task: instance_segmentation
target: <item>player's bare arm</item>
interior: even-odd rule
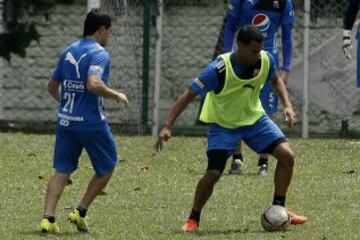
[[[60,82],[57,81],[52,79],[52,80],[49,81],[47,87],[48,92],[49,92],[54,99],[58,102],[60,102],[60,95],[59,91],[60,87]]]
[[[285,83],[283,84],[287,85],[288,79],[288,72],[283,69],[282,69],[278,72],[280,79]]]
[[[106,98],[113,99],[124,104],[127,108],[129,102],[125,94],[114,90],[106,86],[102,80],[98,77],[94,75],[90,75],[87,80],[87,90],[98,96],[101,96]]]
[[[294,111],[291,103],[289,99],[287,90],[285,84],[282,79],[281,80],[278,74],[279,73],[275,73],[273,79],[271,83],[273,88],[279,97],[283,105],[284,109],[283,111],[284,111],[285,118],[289,123],[290,126],[293,126],[295,124],[296,120],[296,115]]]
[[[197,95],[197,94],[190,89],[186,89],[182,94],[176,101],[174,105],[171,109],[165,122],[163,127],[160,132],[156,141],[154,147],[156,151],[160,151],[162,150],[164,141],[167,141],[171,136],[171,131],[174,124],[177,118],[184,110],[187,106]]]

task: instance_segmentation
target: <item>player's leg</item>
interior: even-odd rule
[[[190,215],[188,219],[182,228],[183,232],[195,232],[199,226],[200,220],[201,211],[213,192],[213,188],[220,178],[226,165],[226,161],[230,155],[228,150],[220,149],[211,150],[207,151],[208,161],[208,166],[205,174],[199,181],[196,188],[192,210]]]
[[[261,176],[267,176],[268,172],[268,167],[269,169],[268,164],[269,166],[268,161],[268,154],[261,154],[259,155],[258,164],[258,174]]]
[[[62,194],[64,188],[69,177],[69,175],[61,173],[56,172],[49,181],[45,198],[45,202],[43,218],[40,224],[40,228],[43,233],[56,233],[60,232],[60,230],[55,220],[55,212],[57,204]]]
[[[87,222],[87,218],[86,214],[88,209],[91,204],[99,194],[102,189],[106,186],[110,179],[112,175],[113,171],[111,171],[101,176],[95,174],[89,183],[87,189],[82,198],[77,208],[75,209],[69,214],[68,219],[70,222],[76,225],[78,231],[83,232],[89,232],[90,228]]]
[[[275,185],[275,196],[280,196],[284,198],[284,201],[287,191],[288,187],[290,184],[293,172],[294,162],[295,158],[294,154],[291,149],[288,142],[282,142],[277,145],[272,151],[272,155],[277,159],[277,165],[276,165],[274,181]],[[285,205],[285,201],[276,202],[276,200],[274,197],[274,201],[280,205]]]
[[[87,210],[91,204],[108,183],[112,175],[117,162],[117,158],[116,147],[114,139],[110,130],[107,126],[105,129],[95,131],[87,132],[79,136],[92,162],[95,173],[88,185],[87,189],[82,198],[78,206],[68,217],[69,221],[75,224],[78,230],[84,232],[89,232],[90,229],[87,223],[86,218]]]
[[[232,163],[228,173],[231,174],[242,174],[243,159],[242,150],[242,141],[240,141],[237,148],[233,154],[232,157]]]
[[[252,126],[248,130],[245,137],[245,141],[250,148],[259,153],[269,153],[273,155],[277,160],[277,165],[275,173],[275,193],[274,202],[278,201],[277,203],[284,206],[287,189],[290,183],[293,170],[294,160],[294,155],[290,148],[285,136],[275,123],[266,115],[264,115]]]
[[[72,132],[68,130],[57,129],[54,158],[54,167],[56,171],[55,173],[49,181],[45,198],[44,214],[40,226],[42,232],[59,232],[59,228],[56,223],[55,218],[55,213],[57,204],[61,196],[67,181],[71,173],[77,168],[78,158],[81,154],[82,148],[81,144],[75,139]]]
[[[266,82],[260,93],[260,98],[262,106],[268,116],[270,116],[276,113],[277,112],[278,102],[279,100],[277,95],[274,90],[273,90],[270,82]],[[262,153],[264,154],[260,154],[258,162],[258,174],[262,176],[267,176],[268,170],[268,154],[266,153]],[[271,53],[273,58],[275,62],[273,63],[275,64],[277,69],[279,69],[279,58],[278,53]]]
[[[234,150],[235,150],[238,143],[241,139],[241,132],[235,131],[230,131],[219,126],[215,124],[210,125],[208,133],[208,146],[207,150],[208,164],[207,169],[205,174],[199,181],[196,188],[192,210],[188,220],[187,220],[182,228],[183,232],[192,232],[196,231],[199,225],[201,212],[204,206],[210,197],[213,191],[213,189],[216,183],[220,178],[223,172],[226,165],[226,161]]]
[[[293,172],[295,156],[288,143],[285,136],[277,125],[266,115],[261,118],[250,128],[245,137],[247,145],[255,151],[259,153],[270,153],[277,159],[277,163],[274,180],[275,186],[273,201],[273,205],[278,205],[285,206],[286,196],[289,184],[290,184]],[[291,222],[294,224],[301,224],[306,222],[308,218],[291,213],[293,217]]]
[[[79,206],[85,209],[89,209],[88,208],[95,199],[108,183],[113,173],[113,170],[110,171],[104,175],[98,176],[100,175],[94,174],[94,175],[90,181],[87,188],[86,192],[85,192],[83,197],[80,202]]]
[[[263,107],[266,113],[270,116],[275,113],[276,113],[277,109],[278,102],[278,98],[276,94],[273,90],[270,83],[268,81],[264,86],[260,93],[260,99]],[[262,153],[264,154],[260,154],[258,162],[258,174],[262,176],[267,176],[268,172],[268,154],[266,153]]]
[[[290,147],[289,143],[284,142],[277,145],[272,152],[272,155],[277,159],[277,163],[276,167],[274,180],[275,186],[275,190],[273,202],[274,205],[280,205],[285,206],[285,202],[286,194],[292,178],[295,157],[293,152]],[[303,224],[307,222],[308,218],[304,216],[299,215],[289,210],[289,213],[291,217],[291,224]]]

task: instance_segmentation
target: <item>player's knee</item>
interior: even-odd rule
[[[294,152],[290,149],[289,149],[285,151],[282,155],[281,159],[279,159],[279,163],[285,167],[288,168],[293,168],[295,160],[295,156]]]
[[[219,179],[225,169],[227,158],[228,160],[229,155],[229,151],[221,149],[217,150],[210,150],[207,152],[208,160],[207,173],[210,172],[212,176],[218,176]]]
[[[113,174],[115,167],[115,165],[111,166],[106,167],[108,168],[99,168],[95,169],[95,175],[99,177],[111,177],[112,173]]]

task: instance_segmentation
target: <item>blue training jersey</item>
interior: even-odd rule
[[[107,86],[109,82],[110,60],[109,53],[93,39],[89,38],[85,38],[75,42],[63,50],[58,63],[52,75],[52,79],[61,82],[61,99],[58,114],[57,122],[59,127],[65,127],[71,129],[92,129],[103,126],[106,122],[106,119],[103,98],[95,95],[87,90],[87,80],[90,75],[94,75],[102,79]]]
[[[223,86],[221,83],[219,72],[219,66],[224,66],[224,60],[220,58],[217,58],[205,67],[201,74],[191,82],[191,87],[190,85],[191,90],[198,94],[200,97],[204,98],[208,92],[213,90],[216,92],[220,92]],[[233,59],[235,54],[233,52],[230,57],[231,62],[233,70],[238,77],[242,79],[249,79],[253,77],[258,72],[261,67],[261,59],[255,64],[252,65],[248,64],[236,64]],[[274,59],[271,54],[267,53],[268,55],[270,64],[269,68],[269,72],[267,77],[266,82],[271,82],[274,72],[278,72],[277,66]]]
[[[231,0],[229,5],[227,9],[227,15],[231,17],[236,21],[237,28],[247,25],[252,25],[257,26],[259,30],[263,33],[264,39],[263,45],[263,49],[273,54],[277,54],[276,34],[280,26],[286,24],[294,24],[294,12],[293,5],[291,0]],[[284,4],[283,6],[280,4]]]

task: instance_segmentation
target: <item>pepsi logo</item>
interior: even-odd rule
[[[260,14],[255,15],[252,20],[252,25],[256,26],[261,32],[264,32],[269,28],[270,24],[270,20],[268,16],[262,13],[258,13]]]

